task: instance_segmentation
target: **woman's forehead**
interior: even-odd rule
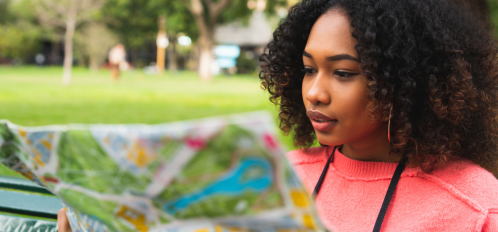
[[[305,49],[305,51],[314,57],[317,56],[331,56],[339,54],[349,54],[357,58],[356,50],[354,48],[357,43],[355,39],[352,36],[352,28],[350,24],[350,20],[344,12],[340,10],[329,10],[318,18],[311,30],[308,39]]]

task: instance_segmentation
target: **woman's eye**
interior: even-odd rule
[[[346,78],[354,76],[359,74],[360,73],[355,73],[343,71],[335,71],[334,74],[342,78]]]
[[[304,68],[305,75],[309,75],[317,72],[316,71],[316,70],[312,68]]]

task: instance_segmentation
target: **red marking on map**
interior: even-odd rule
[[[273,149],[277,148],[277,143],[276,143],[274,138],[269,134],[268,133],[264,135],[263,138],[266,144],[269,148]]]
[[[49,177],[42,177],[43,179],[44,180],[48,182],[57,183],[59,183],[59,180],[57,178]]]
[[[200,149],[205,146],[205,141],[201,138],[187,138],[186,141],[187,146],[193,149]]]

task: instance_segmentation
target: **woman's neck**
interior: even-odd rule
[[[385,162],[395,163],[399,162],[402,156],[402,153],[390,153],[390,142],[386,140],[374,141],[370,141],[366,143],[357,142],[345,144],[341,147],[341,153],[347,157],[351,159],[362,161]]]

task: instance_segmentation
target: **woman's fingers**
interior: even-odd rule
[[[64,208],[63,208],[58,211],[57,222],[58,220],[58,231],[61,232],[72,232],[72,230],[70,226],[69,221],[68,219]]]

